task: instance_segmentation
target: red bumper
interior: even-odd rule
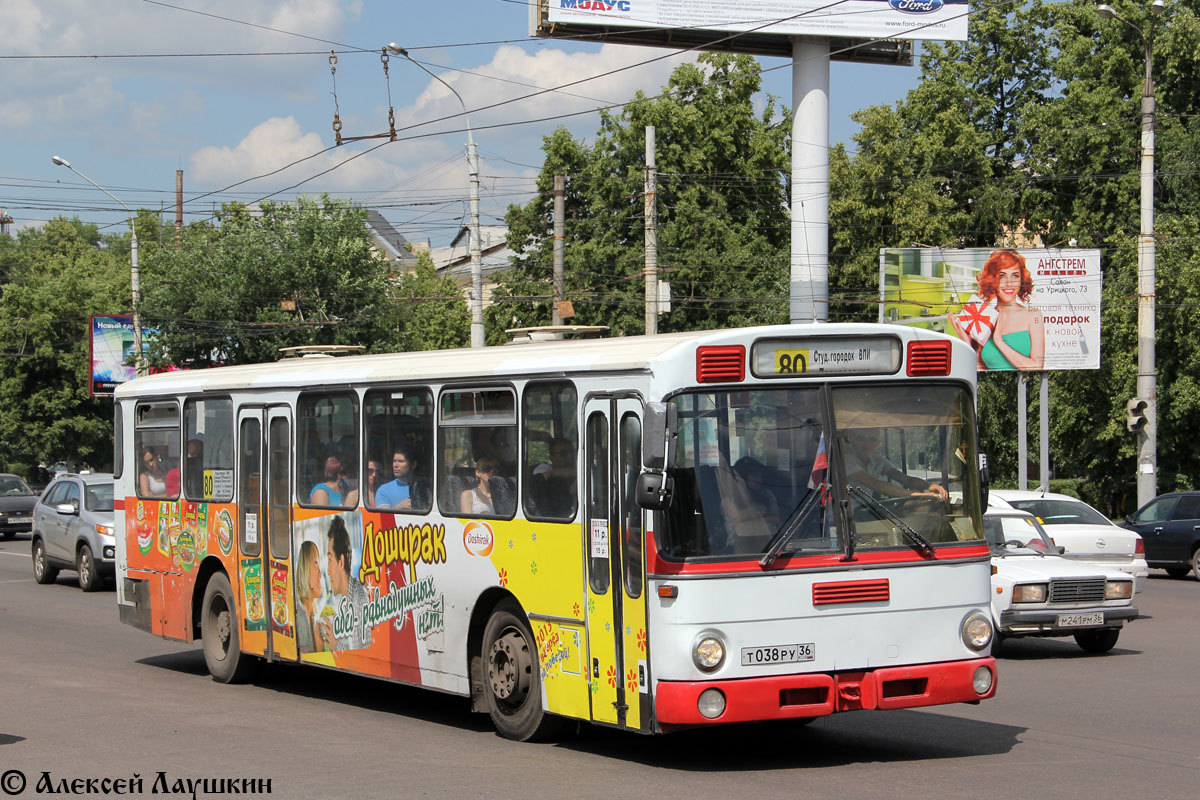
[[[801,674],[740,679],[693,682],[660,681],[656,688],[655,709],[658,722],[663,725],[699,725],[824,716],[843,711],[866,709],[888,710],[976,701],[994,696],[997,684],[994,658],[989,657],[972,660],[918,665],[857,672]],[[702,716],[697,709],[698,695],[712,687],[724,693],[726,704],[724,712],[713,720]],[[992,672],[991,688],[984,694],[978,694],[973,687],[974,673],[983,665]]]

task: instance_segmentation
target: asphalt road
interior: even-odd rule
[[[1200,771],[1200,695],[1195,666],[1200,658],[1200,627],[1194,624],[1200,581],[1168,579],[1156,570],[1137,603],[1145,616],[1126,629],[1116,649],[1105,656],[1085,656],[1070,639],[1010,642],[1000,663],[998,696],[982,704],[915,711],[849,713],[817,721],[804,729],[752,726],[648,737],[590,728],[557,744],[515,744],[495,736],[485,715],[472,714],[460,698],[314,669],[274,667],[256,684],[228,687],[210,681],[198,646],[163,641],[118,622],[113,591],[82,594],[72,573],[62,573],[55,585],[37,586],[32,579],[26,536],[0,546],[0,800],[25,778],[23,797],[34,797],[45,772],[56,788],[88,780],[140,778],[147,796],[162,772],[168,789],[180,788],[176,781],[229,778],[269,780],[272,797],[313,799],[442,796],[517,798],[875,798],[1168,798],[1193,796]]]

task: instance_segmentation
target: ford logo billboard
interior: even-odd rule
[[[934,12],[940,10],[944,4],[943,0],[889,0],[890,7],[900,12],[907,13],[921,14]]]

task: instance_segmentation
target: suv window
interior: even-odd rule
[[[1133,522],[1139,524],[1166,520],[1170,517],[1175,505],[1178,501],[1178,496],[1169,496],[1156,499],[1146,506],[1133,517]]]
[[[85,501],[87,510],[93,511],[110,512],[114,510],[114,486],[111,482],[86,485]]]
[[[1186,494],[1181,496],[1179,502],[1176,507],[1171,519],[1180,520],[1188,520],[1200,518],[1200,494]]]
[[[80,507],[80,491],[78,485],[71,481],[66,483],[66,490],[60,503],[73,505],[77,511]]]
[[[42,504],[51,507],[58,505],[62,502],[62,498],[65,493],[68,482],[62,481],[51,486],[46,492],[42,500]]]

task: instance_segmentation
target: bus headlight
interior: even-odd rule
[[[1132,589],[1133,585],[1132,581],[1122,580],[1117,581],[1107,581],[1105,589],[1105,600],[1126,599],[1131,598],[1133,593]]]
[[[984,695],[988,693],[992,687],[993,681],[993,675],[991,670],[986,666],[981,666],[977,668],[973,677],[973,689],[980,695]]]
[[[1013,591],[1013,603],[1042,603],[1046,601],[1047,597],[1047,584],[1040,583],[1038,584],[1027,584],[1014,586]]]
[[[724,712],[726,705],[726,699],[723,693],[719,689],[713,688],[708,688],[701,693],[698,699],[697,708],[700,714],[707,719],[714,719],[720,716]]]
[[[717,636],[710,633],[705,633],[698,638],[693,648],[693,659],[696,666],[706,672],[714,671],[723,663],[725,652],[724,642]]]
[[[993,638],[993,631],[991,622],[987,615],[979,612],[973,612],[964,619],[961,628],[961,637],[965,645],[974,651],[981,651],[987,648]]]

